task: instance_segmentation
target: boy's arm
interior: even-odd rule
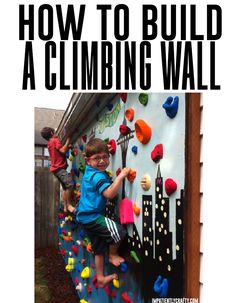
[[[116,178],[112,184],[103,191],[103,196],[108,199],[113,199],[115,197],[119,190],[123,180],[129,173],[130,172],[130,168],[123,168],[121,172]]]
[[[65,144],[58,150],[63,154],[67,154],[66,153],[69,148],[70,142],[71,142],[71,138],[69,136],[66,140]]]

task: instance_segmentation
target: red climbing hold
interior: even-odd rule
[[[130,133],[131,131],[131,129],[127,126],[123,124],[121,126],[120,124],[119,130],[122,135],[126,135]]]
[[[95,276],[93,277],[92,282],[95,288],[98,288],[97,275],[93,275]]]
[[[126,303],[133,303],[133,302],[127,293],[128,292],[123,292],[121,296],[123,301]]]
[[[72,248],[71,249],[76,256],[77,256],[78,252],[78,247],[76,245],[72,245]]]
[[[131,169],[128,175],[127,174],[127,179],[129,182],[133,182],[136,177],[136,170]]]
[[[169,196],[175,192],[177,188],[177,184],[176,183],[173,179],[169,178],[167,180],[166,178],[165,185],[165,190],[168,196]]]
[[[88,285],[86,289],[88,294],[92,293],[92,287]]]
[[[118,94],[123,102],[126,103],[127,97],[127,93],[120,93]]]
[[[112,155],[114,155],[116,151],[116,141],[113,139],[111,139],[108,143],[109,154],[110,153]]]
[[[158,162],[159,160],[163,158],[163,145],[161,144],[159,144],[155,146],[151,153],[151,157],[154,162]]]

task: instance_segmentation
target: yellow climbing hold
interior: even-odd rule
[[[85,267],[81,273],[81,278],[85,279],[90,277],[90,271],[89,267]]]
[[[106,171],[109,177],[112,178],[113,174],[114,173],[110,170],[108,170]]]
[[[68,258],[68,265],[74,265],[75,263],[75,259],[73,258]]]
[[[74,265],[68,265],[70,264],[66,265],[65,269],[69,272],[70,272],[74,269]]]
[[[120,288],[120,283],[118,279],[113,279],[113,286],[117,288]]]
[[[89,302],[83,299],[82,300],[81,298],[80,303],[89,303]]]
[[[71,237],[71,233],[72,232],[68,231],[68,237]]]

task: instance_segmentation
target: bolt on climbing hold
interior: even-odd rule
[[[133,169],[132,168],[127,176],[127,180],[132,183],[135,179],[136,177],[136,173],[137,175],[136,170]]]
[[[81,273],[81,278],[86,279],[90,277],[90,271],[89,267],[85,267]]]
[[[125,273],[128,269],[128,266],[126,262],[122,262],[120,265],[120,270]]]
[[[140,214],[140,207],[137,206],[136,203],[133,203],[133,210],[136,216],[139,216]]]
[[[130,251],[131,258],[132,257],[135,261],[136,263],[140,263],[140,260],[135,251],[131,250],[133,251]]]
[[[76,286],[76,290],[80,291],[81,293],[82,291],[82,289],[83,287],[81,282],[77,284],[79,285]]]
[[[128,292],[123,292],[121,296],[123,301],[126,303],[133,303],[133,302],[127,293]]]
[[[113,286],[117,288],[120,288],[120,281],[117,279],[113,279]]]

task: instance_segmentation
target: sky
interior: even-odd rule
[[[73,92],[69,91],[65,92],[62,92],[58,91],[60,92],[55,92],[55,93],[51,95],[46,92],[42,94],[41,94],[34,99],[34,106],[37,107],[47,108],[60,109],[66,110],[67,107],[70,101]]]

